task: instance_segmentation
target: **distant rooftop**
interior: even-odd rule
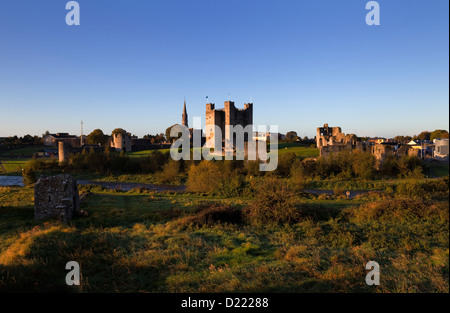
[[[75,135],[69,135],[69,133],[58,133],[54,134],[49,134],[49,135],[54,137],[57,138],[77,138],[77,136]]]

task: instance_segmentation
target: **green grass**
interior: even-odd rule
[[[294,153],[298,156],[305,157],[319,157],[319,151],[317,148],[305,147],[297,143],[280,143],[278,147],[279,154],[282,154],[290,152]],[[145,151],[129,152],[125,153],[130,157],[145,157],[151,155],[155,150],[143,150]],[[163,153],[170,152],[170,149],[161,149],[157,150]]]
[[[302,146],[298,143],[293,142],[295,143],[279,143],[278,150],[279,155],[281,155],[287,153],[295,153],[297,156],[302,157],[318,157],[319,155],[319,149],[315,148],[308,147]]]
[[[430,167],[430,171],[431,177],[442,177],[449,176],[449,164],[437,163],[429,163],[426,165]]]
[[[53,147],[41,146],[32,146],[30,147],[26,147],[17,149],[13,149],[1,152],[0,153],[0,157],[11,157],[11,155],[16,156],[22,156],[20,155],[30,156],[37,152],[41,150],[46,149],[52,148]]]
[[[0,171],[0,175],[2,174],[6,175],[15,174],[21,174],[23,168],[26,162],[30,160],[31,159],[0,159],[1,163],[5,169],[6,173]]]
[[[392,200],[386,200],[380,205],[363,200],[332,199],[320,201],[314,198],[297,200],[308,203],[308,209],[300,222],[288,225],[256,228],[246,223],[192,225],[188,217],[195,216],[198,207],[212,202],[242,209],[249,205],[249,200],[236,198],[220,199],[193,194],[154,193],[145,191],[120,192],[106,191],[99,187],[80,187],[80,191],[92,190],[81,206],[89,216],[74,219],[67,225],[54,221],[33,221],[33,188],[4,187],[0,191],[0,291],[17,292],[41,291],[56,292],[374,292],[448,292],[449,265],[448,216],[432,209],[438,202],[427,204],[419,200],[408,200],[409,207],[393,206],[395,219],[386,218],[374,219],[374,212],[387,212]],[[65,264],[73,259],[81,264],[82,284],[78,287],[65,286]],[[382,268],[381,285],[369,287],[365,283],[365,263],[375,259]],[[427,215],[417,218],[414,209],[416,205],[420,208],[431,208]]]
[[[155,150],[151,150],[135,151],[128,152],[125,154],[131,158],[144,157],[149,156],[156,151],[158,151],[162,153],[170,152],[170,149],[159,149]]]

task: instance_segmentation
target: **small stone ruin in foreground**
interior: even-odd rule
[[[44,177],[40,178],[35,185],[34,198],[34,216],[35,220],[54,218],[66,222],[74,216],[79,214],[80,206],[80,200],[78,191],[77,182],[71,175],[57,175],[59,176]]]

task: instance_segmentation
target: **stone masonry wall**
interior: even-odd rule
[[[35,220],[54,218],[64,221],[70,220],[73,216],[79,212],[80,203],[76,179],[69,175],[57,175],[59,176],[44,177],[39,179],[35,185],[34,204],[34,214]]]

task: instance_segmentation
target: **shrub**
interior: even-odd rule
[[[169,154],[168,153],[164,153],[164,154],[157,150],[156,150],[152,152],[152,153],[149,157],[144,159],[141,166],[143,171],[149,173],[154,173],[162,169],[164,165],[168,162],[169,158]]]
[[[407,182],[400,183],[397,185],[395,190],[398,195],[428,199],[435,197],[448,197],[449,193],[449,189],[448,178],[433,180],[422,182],[415,180],[411,180]]]
[[[415,156],[403,156],[399,161],[400,177],[420,178],[424,177],[422,173],[424,165],[422,160]]]
[[[235,172],[234,174],[227,175],[222,181],[218,189],[214,191],[214,194],[218,196],[227,197],[251,196],[252,192],[249,185],[244,176],[240,174]]]
[[[381,167],[381,172],[383,176],[394,177],[398,176],[400,173],[399,161],[398,160],[395,156],[389,155],[382,164]]]
[[[349,214],[352,220],[361,223],[367,223],[373,221],[380,221],[391,222],[395,221],[400,222],[404,222],[412,220],[436,218],[448,222],[449,218],[448,202],[426,201],[419,199],[398,199],[382,200],[362,205],[356,208],[346,209],[344,214]]]
[[[257,176],[261,175],[260,168],[260,161],[258,160],[248,160],[246,161],[245,162],[245,169],[247,173],[247,175],[256,176]]]
[[[40,159],[37,159],[33,158],[33,159],[25,163],[22,173],[23,181],[25,185],[30,185],[36,183],[37,179],[37,172],[51,170],[57,168],[57,161],[51,160],[53,161],[48,161]]]
[[[373,154],[365,152],[357,151],[353,151],[352,156],[353,160],[352,161],[352,167],[354,174],[358,177],[365,179],[373,179],[375,172],[375,158]]]
[[[293,189],[289,187],[287,182],[274,176],[270,175],[271,176],[265,176],[261,183],[256,186],[255,194],[255,198],[246,211],[246,215],[249,222],[255,225],[275,224],[292,223],[298,221],[299,217],[299,213],[296,207],[296,193]]]
[[[295,153],[291,152],[279,155],[278,160],[278,165],[276,171],[279,175],[286,177],[290,174],[292,166],[295,162],[297,159]]]
[[[156,179],[158,183],[174,183],[179,182],[180,165],[180,161],[176,161],[172,159],[169,159],[169,162],[165,164],[162,171],[157,173],[156,175]]]
[[[333,192],[335,196],[340,196],[345,194],[345,189],[341,187],[337,186],[333,189]]]
[[[304,189],[306,185],[306,183],[305,172],[303,163],[298,160],[296,160],[293,164],[290,170],[290,177],[291,183],[292,185],[295,190],[300,191]]]
[[[198,165],[192,164],[188,172],[187,189],[188,191],[208,193],[211,193],[219,188],[222,183],[223,177],[222,172],[218,163],[213,161],[202,160]]]
[[[22,172],[23,179],[23,183],[26,185],[31,185],[37,182],[35,171],[30,167],[25,167]]]

